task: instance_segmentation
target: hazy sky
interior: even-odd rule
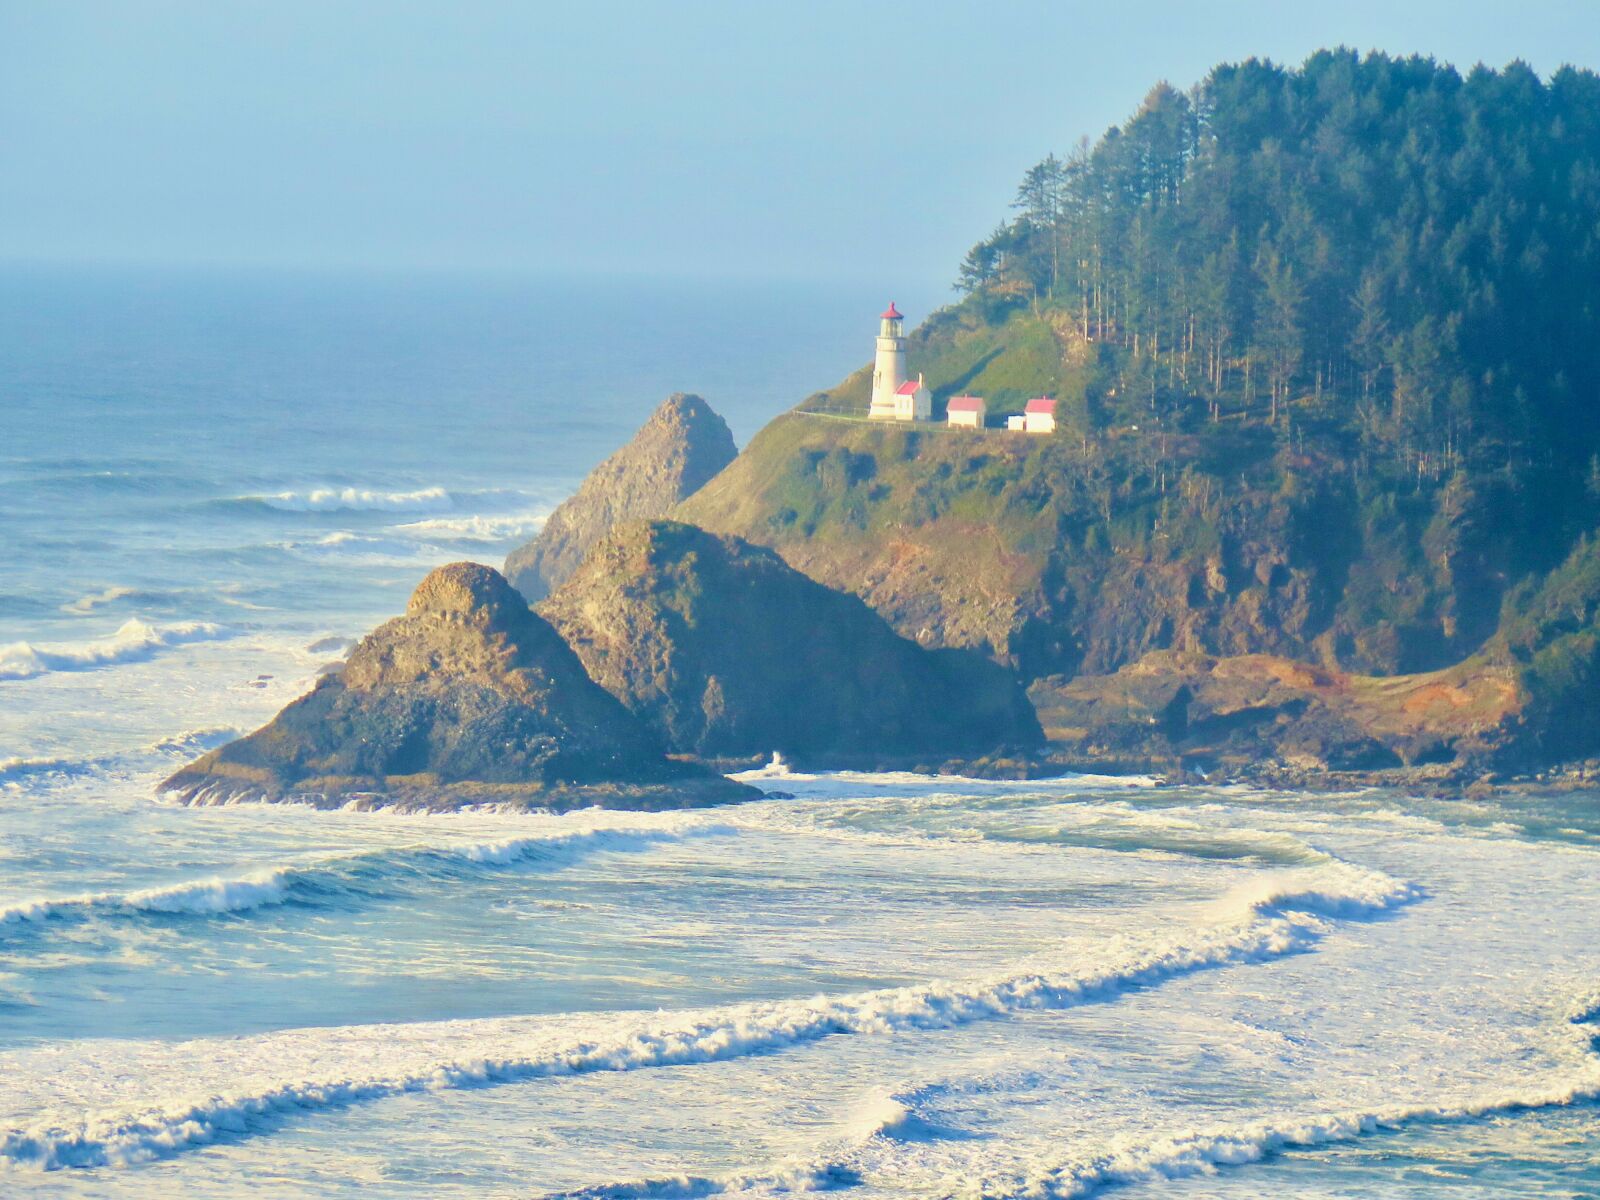
[[[973,3],[795,0],[789,3],[442,3],[214,0],[193,3],[0,0],[0,258],[664,272],[948,281],[966,247],[994,227],[1026,165],[1126,117],[1157,78],[1188,87],[1216,61],[1258,54],[1293,63],[1324,44],[1425,52],[1463,66],[1524,58],[1543,74],[1566,62],[1600,67],[1600,4],[1593,0],[1361,0],[1355,3],[1007,0]]]

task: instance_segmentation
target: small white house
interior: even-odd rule
[[[893,419],[899,421],[923,421],[930,420],[932,416],[932,395],[920,374],[917,380],[907,380],[898,387],[894,394]]]
[[[1026,420],[1024,415],[1009,415],[1007,419],[1006,427],[1008,431],[1017,432],[1024,432],[1026,428]]]
[[[1046,434],[1056,432],[1056,402],[1053,398],[1040,397],[1028,401],[1025,406],[1023,419],[1025,432]]]
[[[947,422],[950,427],[960,427],[978,429],[984,428],[986,420],[986,402],[982,397],[968,396],[958,396],[950,399],[947,404]]]

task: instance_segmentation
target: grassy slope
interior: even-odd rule
[[[1068,454],[1060,442],[1005,434],[885,427],[798,412],[782,416],[763,429],[737,461],[678,510],[684,520],[774,546],[796,568],[829,585],[859,592],[907,634],[925,642],[958,646],[1005,645],[1019,608],[1037,595],[1043,561],[1057,534],[1053,516],[1033,493]]]
[[[937,312],[907,338],[910,370],[922,373],[934,395],[936,416],[942,416],[944,402],[954,395],[975,394],[987,398],[991,417],[1020,411],[1026,400],[1039,395],[1061,396],[1068,409],[1079,409],[1090,375],[1091,349],[1072,334],[1070,321],[1060,312],[1035,313],[1026,307],[987,313],[975,300]],[[863,414],[869,399],[871,368],[868,364],[832,389],[812,395],[800,408],[806,411]]]

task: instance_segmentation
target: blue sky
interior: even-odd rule
[[[363,0],[91,3],[80,0],[0,0],[0,259],[671,274],[948,280],[965,248],[995,225],[1026,165],[1124,118],[1158,78],[1188,87],[1218,61],[1258,54],[1293,63],[1324,44],[1423,52],[1465,66],[1523,58],[1544,74],[1565,62],[1600,67],[1600,3],[1468,0],[1335,3],[1177,2],[801,3],[370,3]]]

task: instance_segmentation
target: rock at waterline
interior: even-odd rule
[[[776,749],[822,761],[891,764],[908,756],[928,763],[1032,748],[1043,740],[1037,720],[1016,676],[976,654],[928,650],[897,634],[858,598],[826,587],[789,567],[771,550],[674,521],[622,525],[593,550],[576,573],[537,610],[567,639],[593,678],[647,723],[677,752],[742,758]]]
[[[485,566],[459,562],[433,571],[415,590],[404,616],[388,622],[359,643],[345,664],[255,733],[211,752],[164,781],[162,792],[195,804],[236,799],[303,800],[326,805],[365,800],[421,808],[448,808],[476,802],[559,808],[595,805],[631,808],[679,807],[758,797],[760,793],[696,765],[668,759],[658,737],[585,674],[582,664],[547,622],[533,613],[499,573]]]

